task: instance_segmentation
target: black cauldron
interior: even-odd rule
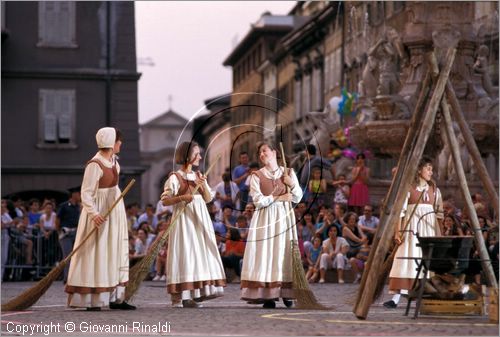
[[[424,261],[427,265],[427,269],[436,273],[441,274],[447,273],[454,274],[458,274],[468,268],[469,262],[470,251],[473,245],[474,237],[472,236],[447,236],[421,237],[417,235],[418,241],[417,246],[421,247]]]

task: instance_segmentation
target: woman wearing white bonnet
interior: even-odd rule
[[[68,278],[65,290],[69,295],[68,303],[69,307],[86,308],[90,311],[99,311],[103,307],[108,306],[112,309],[132,310],[136,308],[124,302],[125,288],[129,275],[128,240],[128,231],[126,214],[123,200],[120,201],[107,218],[102,217],[121,193],[118,184],[118,180],[120,169],[116,156],[120,151],[122,140],[121,132],[111,127],[105,127],[98,130],[96,140],[99,150],[91,160],[86,165],[81,189],[82,209],[78,225],[75,248],[81,241],[96,225],[99,229],[96,236],[90,238],[82,249],[76,252],[71,261]]]

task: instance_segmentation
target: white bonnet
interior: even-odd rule
[[[115,143],[116,137],[116,132],[115,128],[109,127],[105,127],[100,129],[99,129],[96,135],[96,140],[98,148],[113,148]]]

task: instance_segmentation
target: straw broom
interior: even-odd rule
[[[400,236],[400,243],[395,243],[392,250],[390,255],[386,258],[384,262],[380,273],[377,280],[376,289],[373,296],[373,301],[379,299],[383,292],[385,286],[386,280],[392,268],[393,263],[399,246],[403,243],[404,234],[410,222],[419,203],[422,198],[424,190],[420,195],[415,206],[412,211],[404,228]]]
[[[299,309],[320,310],[327,310],[330,308],[327,308],[318,302],[314,294],[309,288],[309,284],[306,278],[297,241],[294,239],[291,240],[292,254],[292,285],[297,301],[296,307]],[[287,166],[283,146],[283,145],[280,141],[280,146],[284,167],[285,174],[287,174]],[[296,225],[291,223],[292,229],[292,238],[298,237],[296,231]],[[286,213],[288,219],[288,212],[291,212],[290,203],[286,203]],[[289,192],[289,189],[286,185],[287,193]]]
[[[174,227],[177,220],[187,207],[187,203],[185,203],[182,209],[178,212],[172,220],[169,227],[164,232],[160,238],[154,241],[147,254],[129,270],[129,281],[127,284],[125,291],[125,301],[130,300],[138,290],[140,285],[144,280],[150,271],[151,267],[161,248],[165,243],[171,231]],[[222,156],[219,154],[204,175],[207,176],[212,169]],[[193,196],[202,185],[197,185],[192,193]]]
[[[64,259],[43,278],[33,286],[22,293],[13,299],[6,303],[1,305],[1,311],[14,311],[25,310],[35,304],[61,274],[73,255],[77,252],[98,229],[98,227],[94,227],[77,247],[73,249],[71,253]],[[108,217],[112,210],[127,193],[135,182],[133,178],[105,214],[104,218]]]

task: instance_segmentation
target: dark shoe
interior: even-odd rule
[[[276,306],[276,304],[274,300],[266,300],[263,305],[263,308],[270,309],[274,309]]]
[[[136,310],[136,306],[131,305],[125,302],[118,303],[114,302],[110,302],[109,304],[109,308],[111,309],[126,310]]]
[[[86,311],[101,311],[101,307],[88,307],[87,306]]]
[[[293,306],[293,302],[292,300],[283,298],[283,300],[282,298],[284,304],[287,308],[291,308]]]
[[[384,302],[383,305],[386,309],[387,308],[392,309],[397,308],[397,304],[392,300],[386,302]]]

